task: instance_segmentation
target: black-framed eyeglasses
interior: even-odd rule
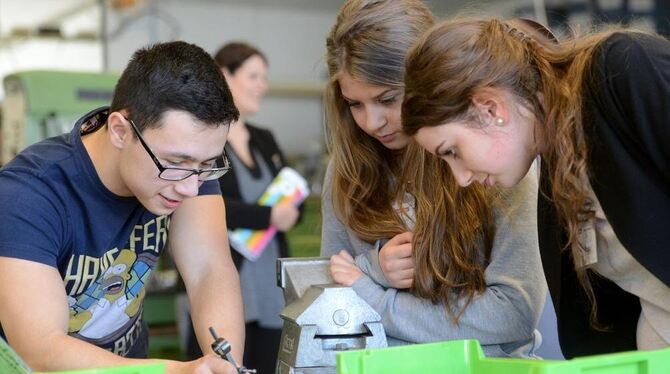
[[[180,181],[186,179],[195,174],[197,175],[199,181],[206,181],[218,179],[228,172],[231,168],[229,161],[224,151],[222,154],[223,163],[223,167],[200,169],[193,169],[174,167],[169,167],[163,166],[147,144],[134,122],[125,116],[124,117],[130,124],[143,147],[149,155],[156,166],[159,170],[159,178],[169,181]]]

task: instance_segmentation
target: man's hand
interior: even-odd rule
[[[288,201],[286,202],[280,203],[274,206],[271,211],[271,217],[270,221],[272,225],[276,227],[278,231],[285,232],[291,229],[295,224],[299,216],[299,211],[297,207],[292,202]]]
[[[166,373],[171,374],[237,374],[237,369],[229,362],[214,354],[208,354],[198,359],[187,362],[178,362],[174,361],[168,362]]]
[[[414,259],[412,255],[412,232],[405,232],[395,236],[384,245],[379,253],[379,258],[380,266],[385,277],[389,283],[393,288],[400,289],[410,288],[413,284],[414,270]]]
[[[333,279],[339,284],[347,286],[350,286],[364,274],[355,263],[354,259],[346,250],[342,250],[337,254],[332,256],[330,260],[330,269]]]

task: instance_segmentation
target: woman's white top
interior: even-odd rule
[[[584,225],[581,237],[582,243],[591,250],[584,252],[582,258],[583,264],[602,276],[614,282],[624,290],[639,297],[642,309],[637,328],[637,343],[638,349],[660,349],[670,345],[670,288],[661,281],[639,263],[626,249],[619,241],[607,219],[590,184],[586,178],[589,195],[595,210],[595,217],[593,221]]]

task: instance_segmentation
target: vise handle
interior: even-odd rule
[[[255,374],[257,370],[253,369],[248,369],[244,366],[238,366],[234,358],[231,353],[232,348],[230,344],[227,340],[222,337],[218,337],[213,327],[210,326],[209,329],[210,333],[214,339],[214,341],[211,345],[212,350],[217,354],[223,359],[231,363],[236,369],[239,374]]]

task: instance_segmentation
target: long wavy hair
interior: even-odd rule
[[[588,272],[584,266],[582,253],[596,248],[586,248],[580,241],[580,226],[595,216],[585,183],[588,154],[582,122],[582,105],[585,85],[591,81],[591,62],[599,44],[621,28],[615,28],[581,37],[577,37],[558,42],[547,37],[547,33],[523,23],[492,18],[467,18],[447,21],[436,25],[422,37],[409,53],[406,62],[406,89],[402,110],[403,130],[411,136],[424,126],[435,126],[448,122],[462,121],[484,127],[471,100],[481,88],[492,87],[501,89],[514,95],[516,101],[531,111],[534,117],[536,142],[542,145],[542,167],[547,168],[551,183],[551,198],[557,209],[559,218],[566,228],[568,239],[565,249],[570,248],[580,282],[592,304],[591,321],[597,326],[597,308]]]
[[[409,229],[393,207],[393,203],[401,201],[407,192],[416,199],[413,252],[416,262],[413,292],[434,302],[443,301],[457,321],[459,312],[449,307],[454,296],[468,295],[468,304],[476,292],[485,290],[484,268],[490,254],[493,228],[493,215],[484,190],[477,187],[460,190],[443,163],[414,144],[401,151],[391,151],[360,129],[355,122],[340,90],[339,77],[344,73],[369,84],[404,89],[404,58],[410,47],[434,22],[431,12],[420,0],[351,0],[345,2],[327,39],[327,61],[330,78],[325,95],[327,126],[327,140],[334,169],[332,192],[334,210],[339,219],[360,238],[369,242],[394,236]]]
[[[415,270],[412,291],[415,295],[428,299],[435,303],[441,302],[445,305],[450,316],[455,323],[477,294],[486,291],[485,270],[489,263],[496,228],[495,224],[494,209],[498,203],[497,191],[488,189],[477,183],[464,188],[460,187],[450,170],[443,161],[413,142],[405,150],[402,180],[407,181],[398,192],[401,197],[407,192],[415,198],[415,223],[412,247],[415,264]]]

